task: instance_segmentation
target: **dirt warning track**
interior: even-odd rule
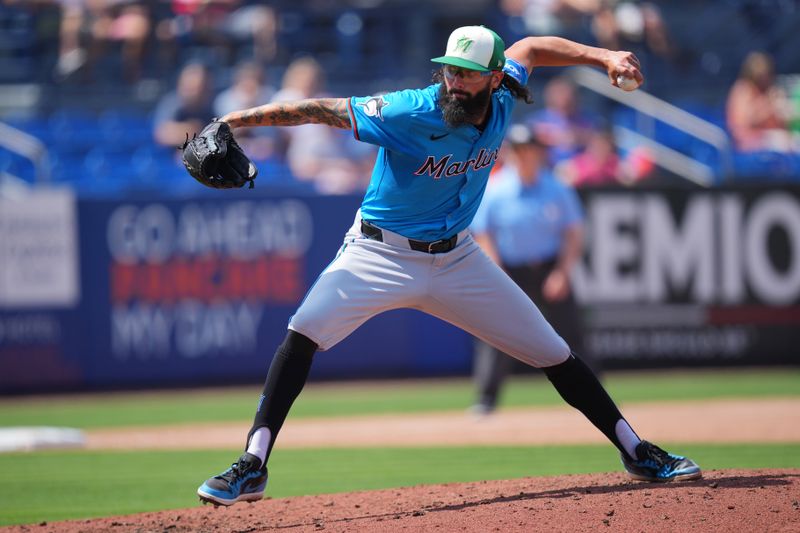
[[[401,414],[315,419],[288,419],[280,435],[281,448],[490,445],[528,445],[606,443],[605,437],[578,412],[567,406],[544,408],[505,409],[490,417],[476,418],[464,412]],[[655,442],[745,443],[782,442],[800,442],[800,398],[748,399],[636,404],[624,405],[623,412],[638,433]],[[172,426],[157,426],[92,430],[86,432],[86,446],[91,449],[134,449],[241,448],[250,423],[210,423]]]

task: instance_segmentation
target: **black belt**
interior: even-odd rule
[[[447,239],[443,239],[428,242],[408,239],[409,246],[412,250],[424,252],[432,254],[449,252],[457,245],[457,234]],[[383,242],[383,235],[381,229],[372,225],[362,219],[361,224],[361,231],[364,236],[370,239]]]

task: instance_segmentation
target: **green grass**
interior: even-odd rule
[[[54,425],[86,429],[90,428],[223,421],[250,421],[261,389],[259,386],[164,392],[146,392],[10,399],[0,400],[0,426],[27,426]],[[667,371],[632,373],[609,373],[604,380],[613,398],[619,403],[670,400],[691,401],[718,398],[800,396],[800,368],[774,369]],[[392,413],[405,413],[466,409],[474,399],[473,385],[465,379],[357,384],[309,384],[292,409],[292,418]],[[504,392],[502,405],[509,406],[559,405],[563,403],[547,380],[538,374],[511,380]]]
[[[236,457],[237,451],[125,452],[62,452],[19,453],[0,455],[0,525],[118,515],[199,505],[194,492],[203,479],[218,472]],[[278,497],[386,488],[422,484],[610,471],[617,471],[620,467],[616,454],[607,444],[551,447],[486,447],[276,450],[271,462],[271,478],[268,495]],[[691,457],[707,469],[800,467],[800,444],[693,445],[668,446]]]

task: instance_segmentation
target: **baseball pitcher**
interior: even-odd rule
[[[482,25],[457,28],[448,39],[445,55],[431,60],[440,65],[431,86],[366,97],[310,99],[288,103],[274,103],[231,113],[218,119],[232,128],[260,126],[289,126],[313,123],[350,130],[356,139],[380,147],[364,200],[335,258],[319,276],[289,322],[287,335],[273,358],[243,454],[228,470],[205,481],[197,490],[200,499],[220,506],[261,499],[267,482],[267,459],[291,406],[305,384],[315,351],[330,349],[370,318],[389,309],[414,308],[448,321],[529,365],[541,368],[566,402],[581,411],[617,448],[626,471],[637,480],[668,481],[700,478],[700,468],[687,458],[671,454],[638,437],[594,375],[551,326],[526,294],[478,247],[467,229],[478,207],[517,100],[531,101],[526,85],[529,74],[535,67],[589,65],[605,69],[613,86],[626,78],[643,82],[638,59],[630,52],[594,48],[557,37],[527,37],[506,48],[497,34]],[[242,163],[234,181],[240,186],[252,182],[255,173]],[[202,161],[194,161],[193,170],[206,168]],[[203,146],[220,144],[204,141]]]

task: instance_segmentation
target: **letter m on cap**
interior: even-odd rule
[[[467,53],[469,49],[473,44],[474,40],[468,37],[464,36],[459,38],[456,43],[455,50],[460,52]]]

